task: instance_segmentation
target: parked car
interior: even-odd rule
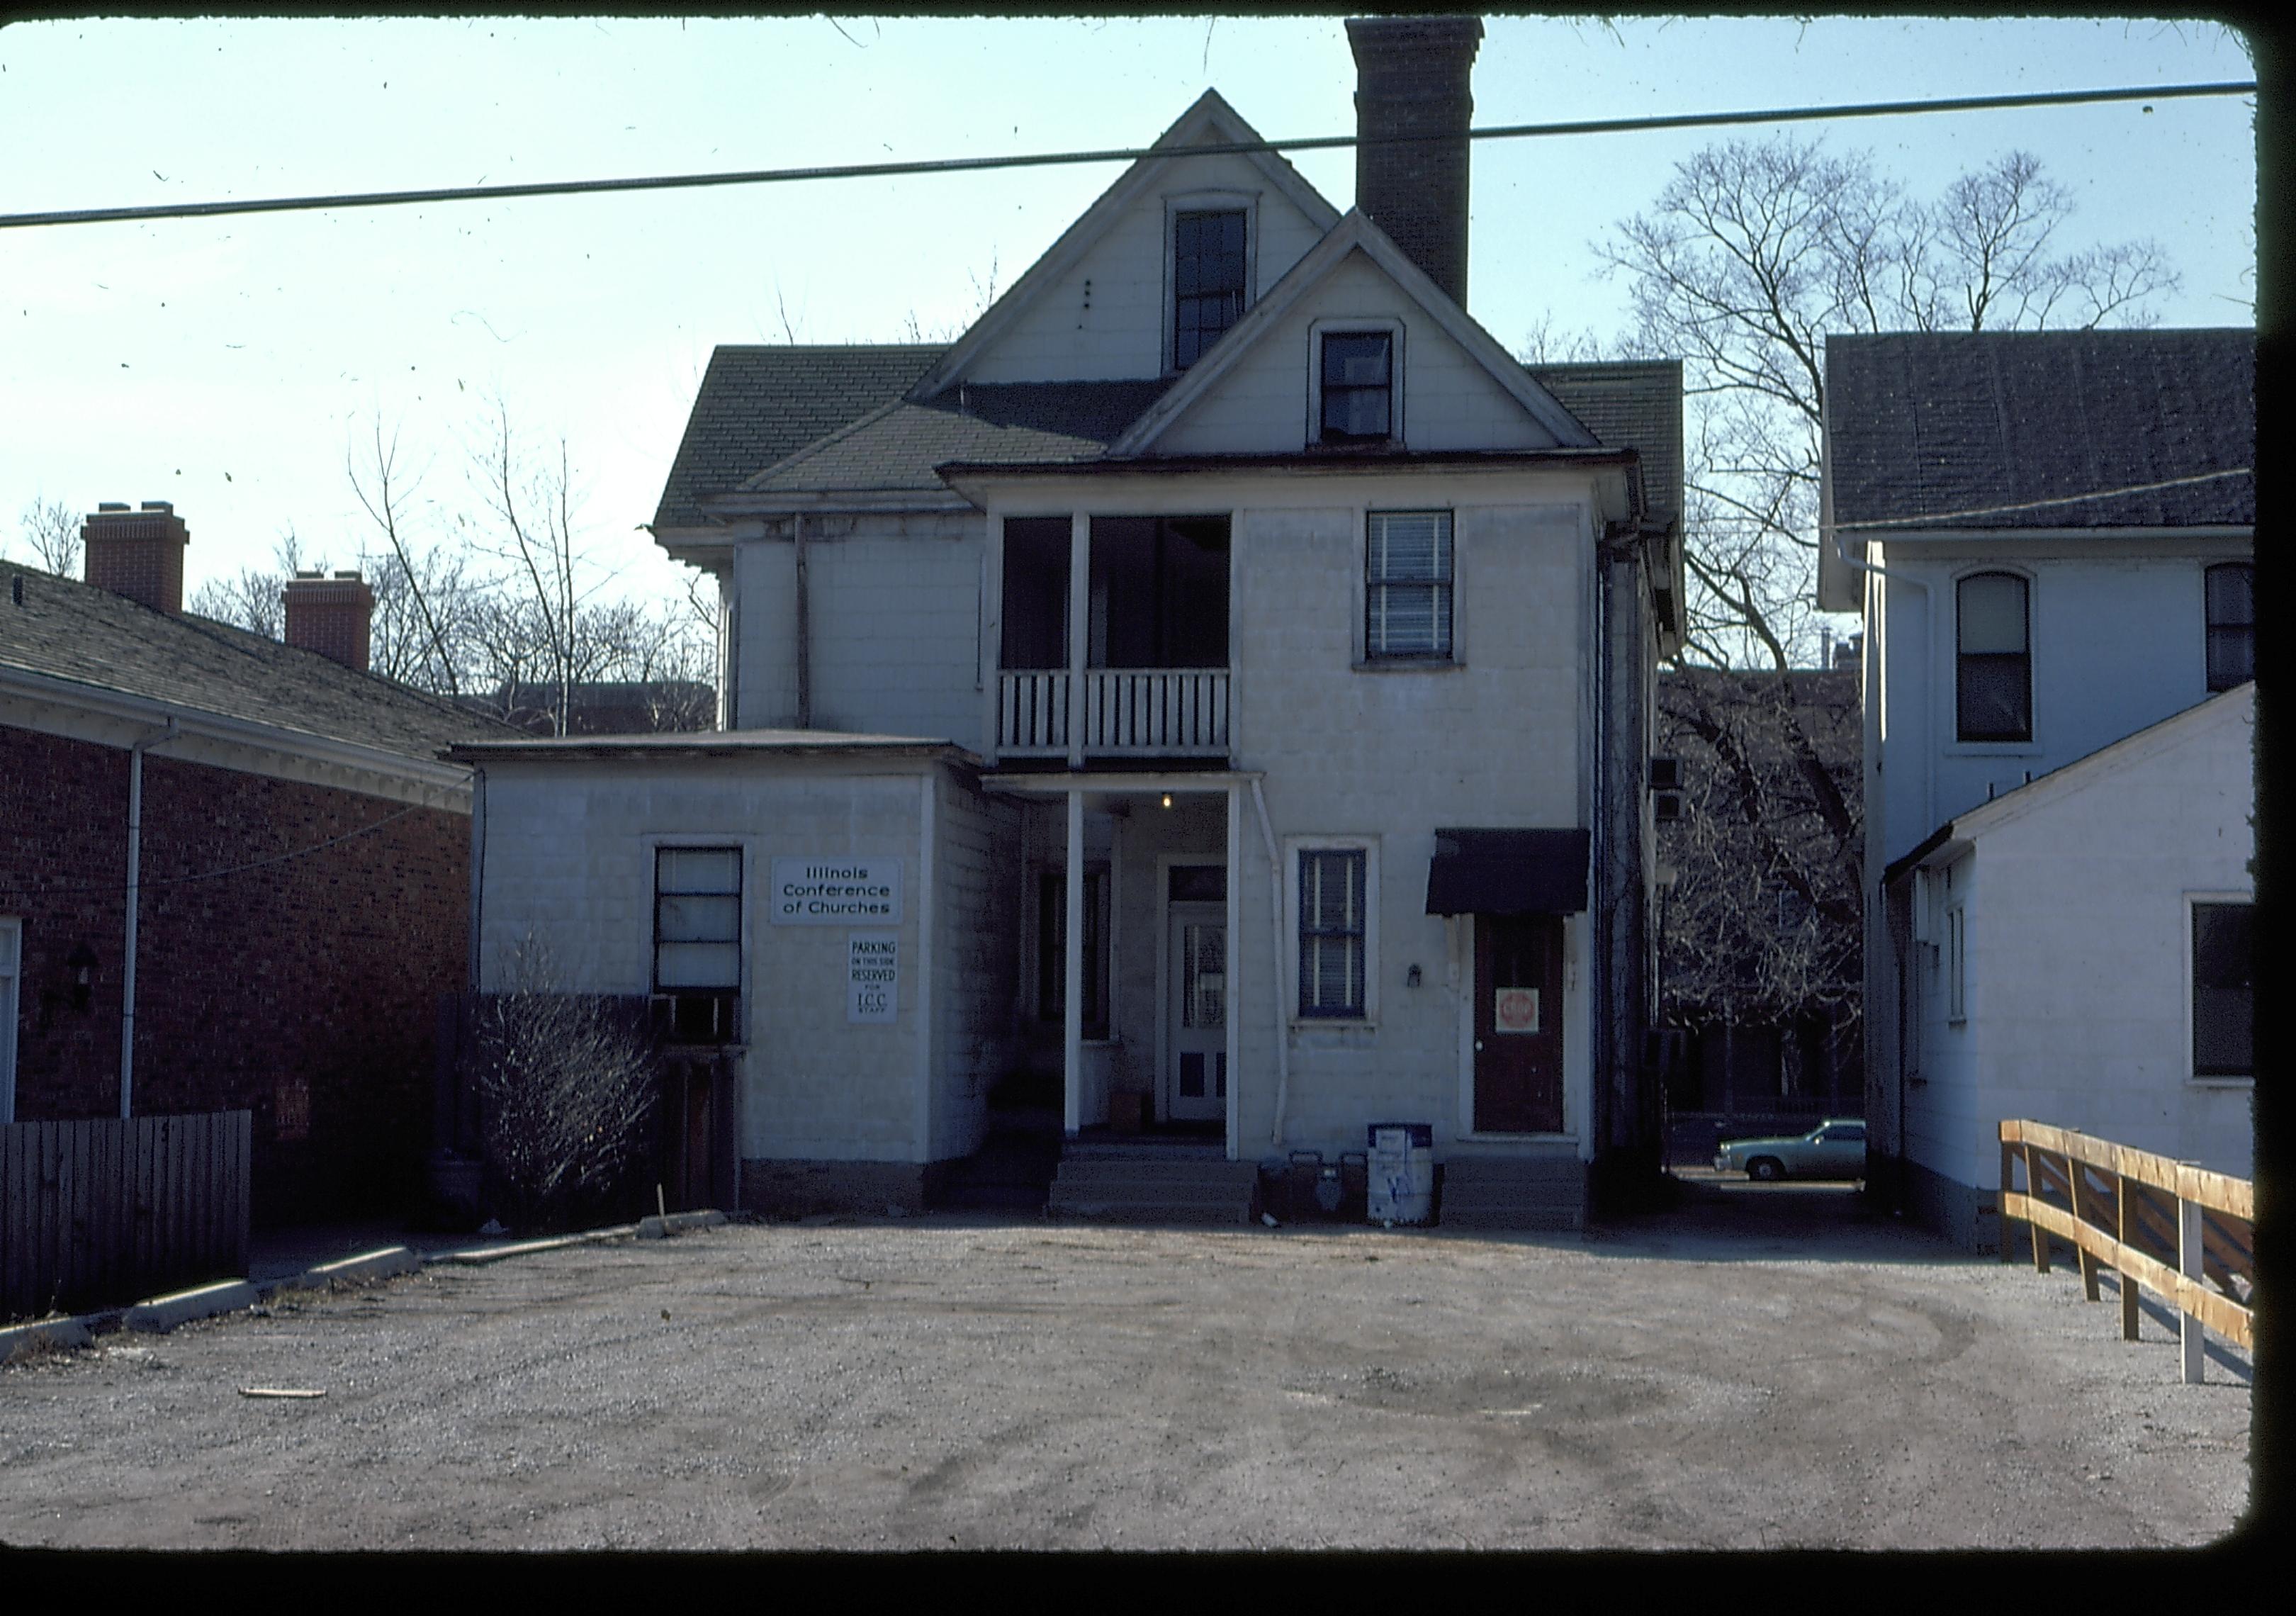
[[[1866,1175],[1866,1125],[1862,1120],[1828,1120],[1804,1136],[1750,1138],[1723,1142],[1714,1161],[1718,1171],[1742,1170],[1757,1181],[1773,1181],[1788,1177],[1816,1178],[1859,1179]]]

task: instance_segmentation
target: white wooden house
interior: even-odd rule
[[[1464,310],[1468,82],[1480,23],[1427,18],[1352,24],[1364,138],[1355,208],[1342,214],[1271,152],[1245,121],[1214,92],[1202,96],[957,341],[943,347],[720,348],[708,372],[652,529],[669,554],[717,574],[726,600],[722,733],[465,748],[480,774],[480,985],[529,930],[554,934],[586,987],[662,996],[680,1025],[729,1040],[737,1056],[740,1199],[750,1207],[914,1204],[985,1136],[988,1088],[1033,1062],[1058,1079],[1062,1130],[1078,1147],[1107,1130],[1144,1153],[1176,1136],[1249,1176],[1267,1157],[1363,1151],[1371,1123],[1425,1123],[1447,1171],[1447,1217],[1576,1222],[1600,1168],[1655,1162],[1657,1101],[1642,1067],[1650,1009],[1648,741],[1654,665],[1679,629],[1680,373],[1660,362],[1525,369]],[[1431,115],[1443,141],[1383,142]]]
[[[2254,333],[2244,329],[1919,334],[1830,338],[1820,606],[1866,613],[1866,974],[1869,1137],[1910,1210],[1969,1244],[1993,1240],[2000,1120],[2029,1117],[2246,1177],[2251,1169],[2252,1037]]]

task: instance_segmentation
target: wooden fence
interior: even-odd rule
[[[245,1274],[249,1226],[251,1112],[240,1111],[186,1115],[0,1124],[0,1321],[128,1302],[207,1280]]]
[[[2203,1378],[2204,1325],[2252,1352],[2253,1186],[2250,1181],[2031,1120],[2007,1120],[2000,1123],[2000,1252],[2003,1262],[2013,1261],[2013,1219],[2027,1223],[2036,1271],[2048,1273],[2050,1234],[2075,1246],[2087,1300],[2099,1300],[2099,1271],[2109,1267],[2119,1275],[2122,1333],[2126,1340],[2137,1339],[2139,1285],[2149,1287],[2178,1310],[2184,1382],[2199,1384]],[[2015,1190],[2013,1172],[2021,1163],[2026,1189]]]

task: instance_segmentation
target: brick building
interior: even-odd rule
[[[437,997],[459,986],[467,970],[470,786],[466,769],[437,759],[444,745],[508,733],[503,726],[364,671],[367,589],[354,577],[297,578],[287,587],[287,644],[182,611],[184,521],[156,501],[137,511],[108,505],[87,519],[87,583],[8,564],[0,607],[0,1121],[246,1109],[254,1112],[253,1193],[258,1220],[356,1210],[407,1190],[429,1142],[431,1046]]]

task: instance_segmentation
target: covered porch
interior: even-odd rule
[[[1218,1149],[1221,1160],[1237,1160],[1242,1036],[1236,961],[1244,933],[1236,873],[1256,811],[1256,775],[1171,768],[1140,772],[1058,772],[989,775],[983,786],[1023,804],[1018,1019],[1029,1070],[1057,1082],[1062,1137],[1072,1143],[1112,1140]]]

